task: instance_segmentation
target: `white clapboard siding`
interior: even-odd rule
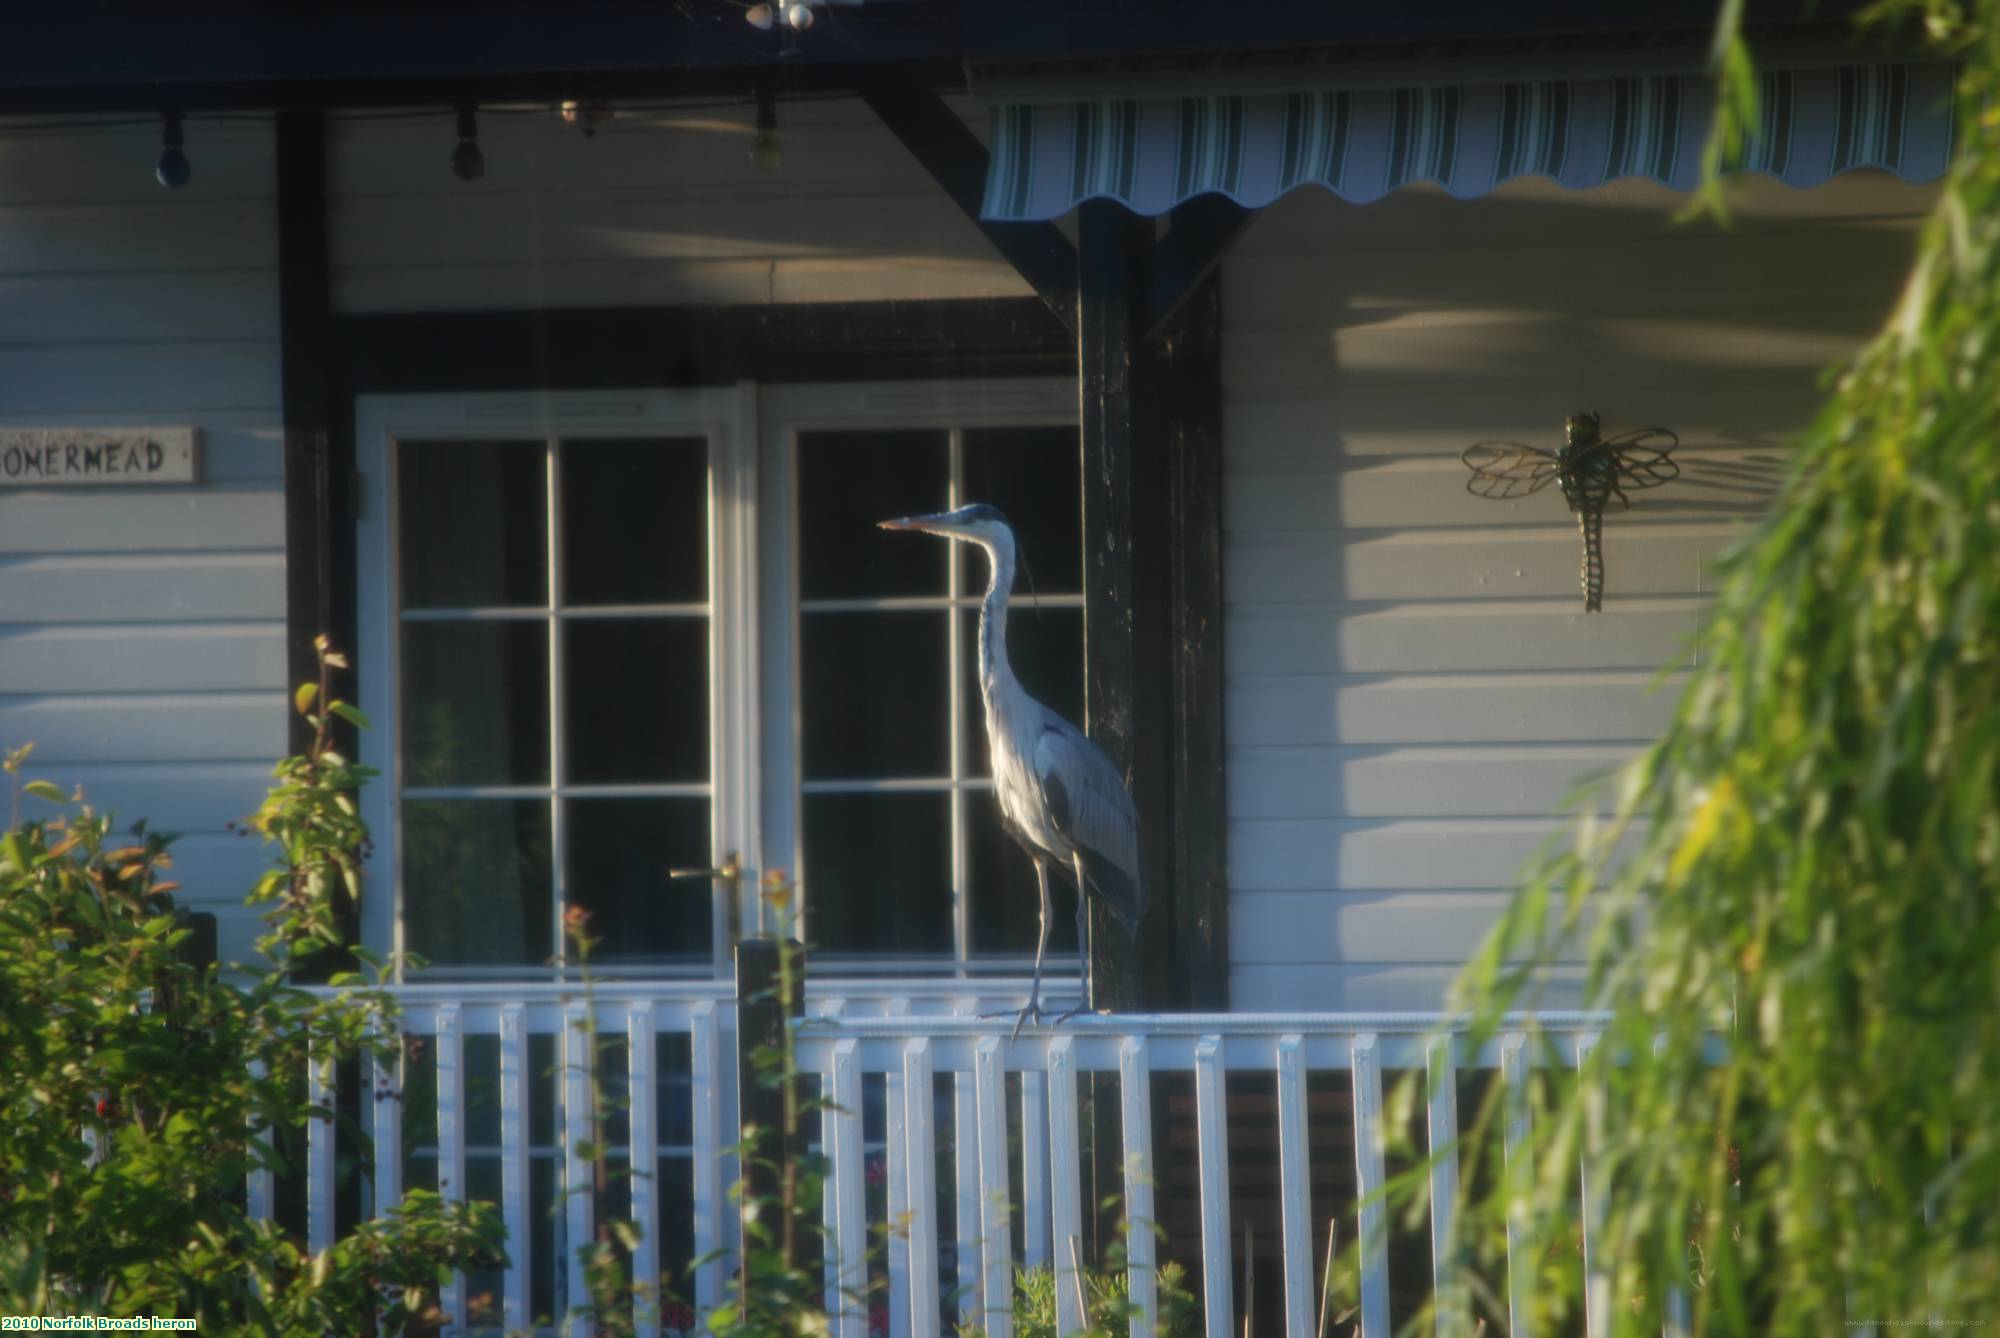
[[[54,694],[0,697],[0,739],[36,743],[33,759],[51,779],[61,781],[60,764],[110,761],[239,760],[246,757],[280,757],[286,744],[285,698],[275,683],[271,692],[83,694]],[[143,641],[130,649],[133,654],[143,653]]]
[[[1234,673],[1248,677],[1265,670],[1282,673],[1394,673],[1423,671],[1642,669],[1692,661],[1700,602],[1685,598],[1634,599],[1615,622],[1583,613],[1574,595],[1564,600],[1505,600],[1365,605],[1303,602],[1290,605],[1247,606],[1228,622],[1224,651]]]
[[[1457,961],[1472,956],[1512,895],[1504,890],[1427,892],[1415,897],[1404,888],[1364,892],[1238,892],[1240,918],[1233,920],[1230,950],[1234,961],[1275,963],[1372,962],[1408,954],[1413,943],[1437,961]]]
[[[283,554],[274,552],[243,553],[49,555],[0,559],[0,624],[140,622],[173,619],[220,621],[260,617],[265,610],[282,606],[284,586]]]
[[[259,689],[282,682],[284,673],[283,622],[275,620],[233,622],[168,622],[47,625],[0,625],[0,657],[4,657],[4,681],[9,689],[22,693],[137,693]],[[8,579],[0,568],[0,584]]]
[[[282,485],[254,491],[163,486],[113,489],[38,489],[0,492],[0,553],[192,552],[261,550],[282,552],[284,542]]]
[[[488,172],[478,183],[458,182],[446,171],[452,132],[450,118],[336,124],[330,150],[332,283],[335,308],[349,312],[653,305],[716,305],[1022,296],[1030,290],[858,99],[780,101],[781,166],[767,171],[750,161],[754,117],[748,105],[619,115],[588,140],[552,116],[482,114],[479,137]],[[981,133],[984,118],[965,102],[957,109]]]
[[[224,828],[256,808],[285,742],[283,469],[273,129],[267,122],[218,125],[190,117],[184,131],[195,176],[183,191],[162,191],[152,176],[159,149],[158,125],[22,133],[0,119],[0,427],[191,426],[199,433],[198,483],[190,486],[0,489],[0,746],[36,745],[29,774],[83,790],[91,804],[156,831],[183,833],[172,849],[179,900],[218,912],[221,955],[243,959],[262,926],[242,901],[270,852]],[[53,807],[35,799],[29,816],[47,816]]]
[[[1653,675],[1628,669],[1577,674],[1414,674],[1392,677],[1327,675],[1294,677],[1258,676],[1231,682],[1226,692],[1229,737],[1235,745],[1512,743],[1524,740],[1567,742],[1645,741],[1658,733],[1670,715],[1681,676],[1669,675],[1656,689]]]
[[[1334,890],[1343,889],[1472,890],[1508,886],[1513,872],[1544,843],[1568,830],[1557,818],[1364,820],[1337,818],[1272,820],[1245,818],[1233,825],[1229,857],[1231,888],[1237,892]]]
[[[1721,560],[1785,486],[1793,435],[1815,412],[1822,370],[1849,355],[1881,322],[1897,292],[1930,191],[1852,176],[1823,192],[1791,192],[1761,182],[1739,192],[1736,230],[1669,223],[1685,200],[1649,182],[1578,193],[1524,181],[1469,203],[1421,187],[1360,208],[1311,190],[1285,198],[1251,226],[1223,264],[1225,638],[1232,1005],[1241,1008],[1433,1008],[1500,912],[1524,860],[1571,828],[1558,811],[1579,780],[1611,772],[1662,729],[1701,650],[1701,628]],[[1469,495],[1459,452],[1480,439],[1557,446],[1565,416],[1596,409],[1609,432],[1658,424],[1679,432],[1681,477],[1605,517],[1605,611],[1581,611],[1578,529],[1557,488],[1503,502]]]
[[[1275,746],[1232,749],[1227,759],[1226,782],[1231,812],[1268,819],[1317,818],[1336,811],[1352,818],[1443,817],[1542,817],[1556,811],[1578,785],[1611,774],[1630,757],[1631,749],[1623,744],[1548,744],[1453,746]],[[1593,807],[1601,809],[1609,802],[1601,787],[1589,791]]]
[[[82,788],[87,803],[117,818],[121,827],[143,816],[151,829],[167,832],[216,832],[254,811],[272,780],[273,761],[254,760],[211,762],[169,761],[165,762],[62,765],[60,772],[64,785]],[[24,799],[24,814],[40,818],[53,810],[46,801],[31,796]],[[42,774],[39,753],[23,773],[31,777]]]
[[[1280,609],[1337,600],[1382,601],[1564,599],[1573,611],[1579,587],[1578,529],[1559,511],[1552,525],[1532,529],[1478,526],[1446,529],[1354,530],[1328,537],[1322,531],[1249,533],[1225,552],[1225,591],[1233,611],[1269,604]],[[1724,523],[1659,524],[1621,515],[1607,521],[1606,588],[1625,598],[1667,595],[1702,589],[1718,558],[1741,536],[1740,527]]]

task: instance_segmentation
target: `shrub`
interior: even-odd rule
[[[0,1314],[193,1317],[207,1331],[309,1335],[374,1333],[418,1316],[434,1323],[436,1286],[449,1269],[487,1266],[501,1258],[498,1216],[482,1205],[447,1204],[421,1190],[317,1255],[248,1211],[244,1177],[255,1168],[285,1169],[268,1141],[248,1136],[332,1113],[308,1105],[302,1080],[309,1055],[326,1064],[363,1052],[376,1025],[393,1035],[394,1002],[376,991],[345,988],[323,998],[292,987],[275,971],[234,979],[179,952],[189,933],[171,911],[171,840],[138,827],[115,836],[113,819],[45,781],[22,782],[26,748],[5,759],[15,791],[15,823],[0,840],[0,1055],[6,1055],[7,1081],[0,1085]],[[264,949],[294,963],[331,940],[333,886],[350,886],[364,834],[350,792],[365,777],[333,749],[331,720],[360,715],[327,694],[328,676],[341,662],[322,645],[322,680],[294,698],[315,733],[311,749],[278,765],[279,784],[249,826],[277,842],[281,861],[251,898],[275,902]],[[54,817],[19,821],[26,795],[59,805]]]

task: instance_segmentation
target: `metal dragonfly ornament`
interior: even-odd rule
[[[1600,435],[1600,418],[1595,412],[1573,415],[1565,421],[1565,443],[1555,451],[1513,442],[1489,441],[1476,443],[1462,452],[1461,459],[1472,471],[1466,490],[1477,496],[1503,500],[1532,494],[1556,481],[1577,519],[1582,541],[1581,581],[1587,613],[1601,610],[1604,574],[1601,541],[1603,512],[1612,499],[1629,508],[1628,491],[1655,487],[1678,478],[1681,469],[1669,456],[1679,442],[1676,434],[1661,427],[1635,429],[1604,440]]]

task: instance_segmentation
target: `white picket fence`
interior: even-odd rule
[[[1519,1094],[1533,1056],[1522,1032],[1475,1049],[1429,1014],[1255,1014],[1087,1015],[1011,1037],[1020,982],[814,982],[798,1034],[797,1059],[828,1100],[819,1132],[829,1171],[825,1197],[827,1303],[839,1338],[868,1338],[872,1266],[885,1272],[891,1338],[940,1338],[948,1309],[994,1338],[1011,1338],[1015,1265],[1054,1267],[1060,1331],[1083,1326],[1075,1276],[1091,1194],[1083,1181],[1078,1085],[1086,1073],[1117,1074],[1133,1338],[1146,1338],[1157,1314],[1152,1074],[1191,1073],[1196,1107],[1201,1240],[1200,1283],[1208,1338],[1235,1334],[1225,1074],[1254,1070],[1275,1077],[1284,1334],[1302,1338],[1318,1333],[1319,1256],[1311,1214],[1306,1085],[1316,1071],[1345,1071],[1352,1081],[1353,1179],[1362,1202],[1358,1324],[1363,1338],[1390,1338],[1392,1316],[1384,1210],[1366,1200],[1384,1181],[1383,1071],[1425,1069],[1431,1146],[1447,1149],[1431,1170],[1433,1288],[1439,1297],[1463,1299],[1447,1245],[1456,1180],[1456,1071],[1493,1068]],[[626,1039],[621,1082],[627,1135],[610,1150],[629,1167],[629,1212],[642,1233],[633,1267],[641,1297],[658,1295],[664,1230],[674,1213],[691,1214],[691,1259],[734,1248],[738,1228],[729,1198],[737,1124],[735,1002],[726,983],[600,984],[589,998],[570,986],[430,985],[400,988],[403,1034],[425,1039],[435,1072],[435,1161],[440,1195],[464,1199],[469,1155],[499,1162],[498,1203],[510,1240],[492,1331],[533,1332],[536,1311],[568,1316],[553,1332],[583,1336],[584,1271],[575,1245],[591,1240],[596,1219],[589,1164],[576,1149],[591,1137],[591,1049],[580,1042],[589,1016],[601,1037]],[[406,1180],[402,1062],[369,1076],[362,1116],[377,1153],[360,1211],[381,1213],[400,1199]],[[335,1135],[327,1120],[307,1128],[307,1237],[314,1251],[335,1241]],[[468,1142],[467,1043],[478,1036],[497,1046],[498,1146]],[[1610,1299],[1599,1261],[1587,1154],[1583,1222],[1589,1332],[1606,1333]],[[686,1037],[688,1112],[660,1110],[656,1040]],[[951,1218],[941,1220],[935,1080],[951,1090]],[[1507,1286],[1512,1334],[1526,1336],[1529,1266],[1510,1225]],[[1596,1042],[1594,1016],[1545,1014],[1535,1020],[1577,1060]],[[721,1299],[731,1263],[722,1255],[695,1269],[689,1296],[697,1317]],[[531,1142],[531,1083],[553,1080],[556,1138]],[[554,1212],[531,1209],[531,1164],[537,1156],[557,1163]],[[454,1333],[467,1333],[467,1279],[457,1276],[442,1299]],[[1513,1101],[1505,1130],[1509,1157],[1525,1155],[1527,1105]],[[555,1275],[553,1306],[535,1306],[530,1284],[538,1254]],[[537,1078],[530,1054],[535,1037],[547,1037],[559,1061]],[[685,1188],[663,1192],[662,1159],[686,1158]],[[250,1183],[252,1211],[271,1212],[273,1187],[266,1173]],[[639,1333],[670,1333],[657,1306],[640,1304]],[[321,1064],[310,1077],[315,1102],[332,1101],[331,1069]],[[881,1101],[882,1140],[865,1139],[864,1110]],[[1010,1185],[1010,1128],[1018,1133],[1020,1203]],[[1667,1335],[1685,1331],[1684,1302],[1670,1297]],[[1445,1311],[1438,1334],[1468,1332]],[[663,1113],[686,1135],[663,1142]],[[870,1200],[871,1164],[883,1193]]]

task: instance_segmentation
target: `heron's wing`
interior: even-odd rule
[[[1462,452],[1461,459],[1473,473],[1466,483],[1467,491],[1479,496],[1501,499],[1532,494],[1558,478],[1561,466],[1554,454],[1543,449],[1514,442],[1490,441],[1477,443]]]
[[[1619,487],[1633,490],[1654,487],[1679,477],[1680,467],[1668,457],[1678,444],[1677,434],[1662,428],[1646,428],[1625,433],[1607,440],[1603,445],[1611,454],[1619,479]]]
[[[1049,712],[1034,746],[1033,761],[1052,828],[1080,852],[1084,876],[1129,934],[1136,934],[1137,922],[1147,909],[1148,895],[1140,860],[1136,809],[1118,771],[1097,745],[1055,714]]]

